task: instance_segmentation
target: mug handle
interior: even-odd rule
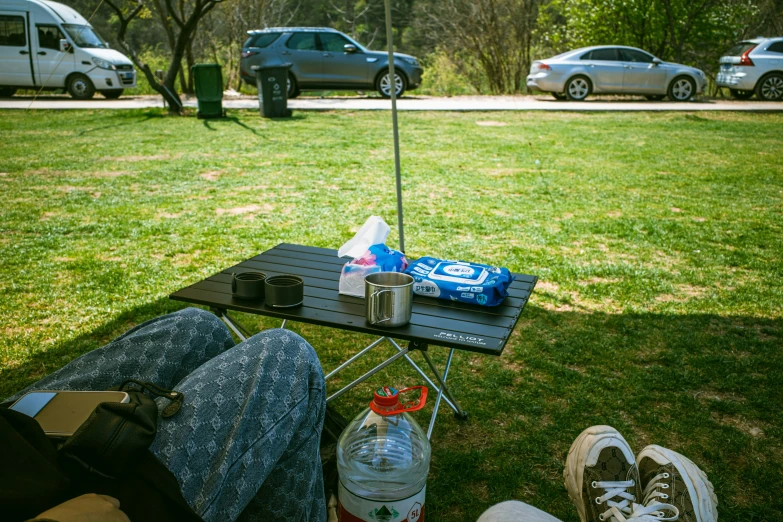
[[[232,273],[231,285],[233,294],[236,294],[237,290],[236,275],[236,273]]]
[[[372,314],[373,319],[372,324],[377,324],[392,320],[394,309],[394,301],[392,298],[390,308],[391,308],[390,313],[385,317],[380,314],[381,305],[381,300],[380,296],[385,293],[393,294],[393,290],[382,290],[378,292],[372,293],[370,297]],[[383,305],[384,310],[388,307]]]

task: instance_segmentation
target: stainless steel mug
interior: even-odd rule
[[[410,275],[394,272],[381,272],[371,274],[365,277],[365,290],[366,308],[365,313],[367,321],[373,325],[385,327],[395,327],[405,325],[410,321],[412,310],[413,287],[414,279]]]

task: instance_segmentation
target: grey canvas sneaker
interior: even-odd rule
[[[657,445],[649,445],[636,456],[643,489],[641,502],[646,505],[653,505],[660,502],[674,506],[678,510],[679,518],[671,519],[685,522],[716,522],[718,518],[717,507],[718,502],[712,485],[707,478],[705,473],[690,460],[679,453]],[[664,517],[659,520],[670,520]]]
[[[564,481],[569,495],[579,514],[581,522],[622,522],[632,515],[634,503],[641,493],[639,486],[639,475],[634,456],[628,444],[619,432],[610,426],[593,426],[583,431],[572,444],[567,457],[564,473]]]

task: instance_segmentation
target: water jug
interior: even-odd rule
[[[431,451],[430,444],[425,432],[408,412],[420,410],[426,404],[427,388],[420,386],[399,390],[389,387],[382,387],[375,392],[374,399],[367,408],[348,425],[339,438],[337,449],[337,463],[340,481],[338,493],[339,505],[339,518],[341,522],[419,522],[424,520],[424,503]],[[400,395],[415,390],[421,390],[419,399],[401,404]]]

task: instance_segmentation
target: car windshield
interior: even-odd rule
[[[63,24],[64,29],[73,40],[75,45],[82,48],[109,48],[108,44],[96,33],[92,27],[87,25],[67,24]]]

